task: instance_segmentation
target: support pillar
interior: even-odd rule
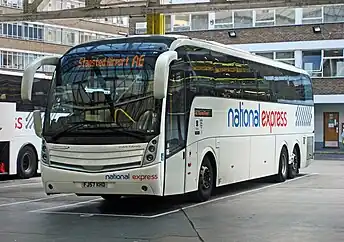
[[[147,34],[156,35],[164,35],[165,33],[165,16],[162,14],[157,13],[153,14],[147,14],[146,18],[147,26]]]

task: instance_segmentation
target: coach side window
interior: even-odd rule
[[[186,62],[190,64],[191,70],[188,75],[189,76],[188,81],[188,86],[196,95],[203,96],[214,96],[214,67],[211,55],[210,50],[191,46],[187,46],[185,49],[185,56]]]
[[[28,101],[24,102],[21,100],[21,77],[19,76],[10,75],[6,75],[2,74],[4,75],[0,75],[0,102],[11,102],[16,103],[16,110],[19,111],[29,111],[33,110],[33,105],[29,102]]]
[[[276,94],[275,86],[274,84],[275,76],[279,76],[280,74],[277,69],[273,68],[273,67],[255,62],[249,61],[250,68],[255,72],[255,74],[257,81],[257,101],[275,102],[277,101]]]
[[[302,99],[302,89],[301,76],[297,73],[295,73],[281,69],[277,69],[281,75],[275,76],[275,89],[278,102],[287,103],[294,103]]]
[[[21,86],[21,79],[19,76],[5,75],[0,75],[0,101],[5,102],[15,102],[19,100],[21,100],[20,92]]]
[[[249,65],[249,61],[244,59],[225,54],[212,51],[212,56],[214,64],[215,90],[218,96],[230,98],[241,98],[247,100],[257,100],[257,85],[258,79],[257,75],[256,70]]]

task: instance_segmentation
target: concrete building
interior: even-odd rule
[[[8,70],[23,70],[27,64],[37,57],[45,55],[61,54],[74,45],[92,40],[119,36],[124,33],[128,33],[128,17],[116,17],[112,18],[86,19],[52,20],[48,20],[41,22],[34,22],[0,23],[0,68]],[[49,11],[80,7],[85,6],[85,1],[69,0],[48,0],[43,2],[39,8],[40,10]],[[22,0],[0,0],[0,14],[22,12]],[[52,71],[47,66],[41,71]]]
[[[194,37],[217,41],[277,60],[291,64],[309,71],[313,78],[315,99],[315,127],[316,149],[321,149],[331,147],[340,149],[342,140],[341,136],[344,129],[344,5],[327,5],[304,8],[287,8],[242,10],[222,12],[197,13],[166,16],[166,28],[169,33],[176,33]],[[143,33],[147,24],[137,19],[130,22],[130,33]]]

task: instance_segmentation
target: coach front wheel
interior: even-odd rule
[[[214,184],[214,171],[211,163],[208,157],[204,157],[200,170],[199,174],[198,189],[194,195],[196,202],[203,202],[210,199],[213,190]]]
[[[36,153],[34,149],[30,146],[24,146],[19,152],[17,159],[17,172],[18,176],[22,179],[25,179],[33,177],[36,174],[38,165],[38,161]]]

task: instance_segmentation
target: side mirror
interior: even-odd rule
[[[33,116],[34,126],[35,132],[38,137],[42,138],[42,119],[40,110],[36,110],[34,111],[33,112]]]
[[[21,97],[23,101],[27,100],[31,101],[32,93],[32,88],[36,71],[42,66],[45,65],[57,65],[59,61],[60,57],[58,56],[45,56],[36,59],[30,64],[28,65],[24,71],[22,79],[21,88]]]
[[[157,58],[157,59],[155,67],[154,76],[154,98],[157,99],[163,99],[166,95],[166,91],[168,82],[169,72],[170,65],[172,61],[177,60],[178,56],[177,52],[175,51],[167,51],[163,53]]]

